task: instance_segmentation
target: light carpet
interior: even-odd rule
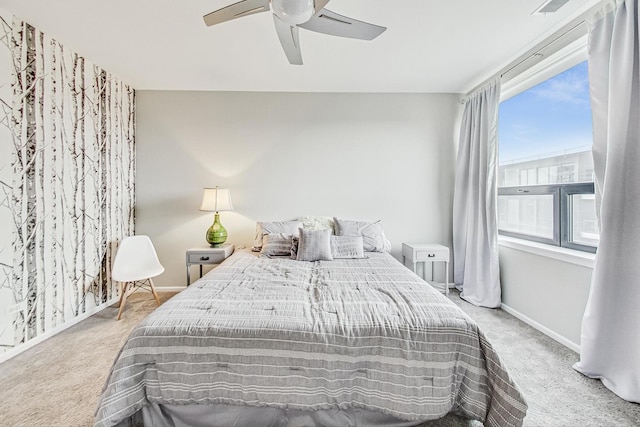
[[[140,293],[128,298],[122,321],[116,321],[117,306],[110,307],[0,365],[0,426],[91,426],[98,399],[112,363],[131,330],[142,318],[157,307],[150,294]],[[480,308],[462,301],[454,290],[449,297],[476,321],[485,332],[515,380],[521,388],[529,404],[525,425],[533,427],[640,426],[640,405],[624,401],[604,387],[600,381],[589,379],[574,371],[571,367],[578,359],[577,354],[503,311]],[[426,423],[425,427],[448,427],[477,424],[464,422],[450,415],[442,420]],[[174,293],[159,293],[163,303]]]

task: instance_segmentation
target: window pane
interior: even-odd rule
[[[571,242],[579,244],[597,247],[599,240],[599,233],[595,212],[595,196],[592,194],[575,194],[570,196],[571,216],[570,224],[571,228],[570,237]]]
[[[548,80],[501,103],[499,114],[499,187],[509,186],[585,182],[592,182],[593,162],[591,153],[592,137],[592,124],[588,84],[587,63],[585,61]],[[514,175],[520,176],[519,184],[508,178]]]
[[[506,172],[505,170],[503,175],[505,178],[505,186],[517,186],[519,185],[518,176],[518,172],[514,170],[507,170]]]
[[[550,167],[547,166],[543,167],[539,167],[538,170],[538,183],[541,184],[548,184],[549,182],[549,168]]]
[[[570,193],[584,193],[590,185],[575,184],[593,182],[592,133],[592,123],[588,79],[588,65],[585,61],[501,103],[499,113],[499,158],[498,187],[541,186],[537,188],[503,191],[498,200],[499,232],[514,233],[523,239],[544,240],[548,243],[589,251],[585,246],[596,247],[599,241],[595,215],[594,195],[578,194],[571,196],[568,204],[548,193],[554,191],[556,195]]]
[[[498,199],[498,224],[500,230],[549,239],[553,239],[553,195],[500,195]]]
[[[528,183],[527,174],[526,170],[521,170],[520,173],[520,185],[527,185]]]

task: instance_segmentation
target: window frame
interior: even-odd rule
[[[578,194],[594,194],[596,185],[592,182],[579,182],[577,183],[569,183],[547,184],[524,186],[498,187],[498,197],[505,196],[548,195],[552,195],[553,205],[553,239],[532,235],[503,230],[500,229],[498,224],[498,234],[502,235],[570,249],[578,250],[586,252],[595,253],[598,247],[576,243],[571,240],[571,196]]]
[[[552,238],[550,239],[543,237],[527,234],[501,230],[498,222],[498,234],[552,245],[560,246],[560,230],[557,219],[560,215],[559,190],[559,185],[552,185],[542,184],[540,185],[533,185],[502,187],[498,187],[498,199],[501,196],[515,196],[538,195],[552,195],[553,205],[553,225]]]
[[[500,230],[498,224],[498,231],[499,235],[535,242],[552,246],[576,250],[588,253],[596,253],[597,247],[575,243],[571,241],[571,196],[575,194],[594,194],[594,182],[580,182],[576,183],[539,184],[535,185],[498,187],[498,195],[546,195],[551,194],[553,198],[553,239]],[[584,35],[526,70],[510,78],[503,80],[500,103],[505,101],[547,80],[588,59],[587,50],[588,37]]]
[[[586,245],[574,242],[571,235],[572,231],[572,227],[573,209],[571,201],[571,196],[578,194],[595,194],[595,182],[584,182],[582,183],[576,183],[568,185],[562,185],[560,188],[560,238],[560,246],[572,249],[588,252],[595,253],[597,249],[597,246]]]

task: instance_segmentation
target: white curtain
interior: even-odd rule
[[[501,306],[497,234],[497,168],[498,150],[497,135],[498,113],[500,94],[500,81],[496,80],[469,97],[465,103],[461,127],[456,169],[453,211],[454,280],[461,293],[461,298],[475,305],[493,308]]]
[[[590,22],[589,45],[589,72],[594,134],[593,152],[595,169],[596,195],[601,233],[590,294],[582,324],[580,361],[573,368],[588,376],[601,379],[605,386],[624,399],[633,402],[640,402],[640,66],[640,57],[638,0],[618,0],[607,3]]]

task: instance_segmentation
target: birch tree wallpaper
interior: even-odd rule
[[[135,91],[113,76],[26,23],[15,18],[1,17],[0,88],[1,122],[0,137],[0,222],[0,353],[10,350],[116,298],[119,289],[110,278],[111,263],[119,240],[134,233],[135,117]]]

